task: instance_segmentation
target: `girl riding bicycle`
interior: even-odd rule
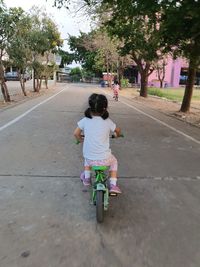
[[[120,189],[117,185],[117,175],[118,163],[116,158],[111,152],[109,141],[110,136],[110,132],[114,132],[116,137],[120,136],[121,132],[120,128],[116,127],[116,124],[109,118],[109,114],[107,110],[108,104],[108,100],[104,95],[100,94],[93,93],[89,98],[89,108],[86,109],[85,113],[85,117],[78,122],[78,127],[74,130],[74,135],[77,141],[83,142],[84,169],[84,175],[81,176],[81,180],[85,186],[89,186],[91,183],[91,166],[110,166],[110,193],[121,193]],[[83,132],[84,134],[84,139],[83,136]]]
[[[119,82],[117,81],[115,81],[113,87],[113,98],[117,101],[118,101],[119,95],[119,88],[120,90]]]

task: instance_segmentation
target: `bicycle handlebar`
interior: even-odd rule
[[[116,134],[113,134],[109,137],[113,139],[114,138],[124,137],[124,134],[121,133],[118,137]]]

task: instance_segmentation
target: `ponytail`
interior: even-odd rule
[[[91,110],[91,108],[88,108],[86,109],[84,115],[85,113],[85,117],[92,119]]]

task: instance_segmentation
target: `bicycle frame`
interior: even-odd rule
[[[93,166],[92,169],[93,170],[95,171],[95,181],[93,185],[92,196],[93,205],[94,204],[96,204],[96,199],[97,191],[102,191],[103,193],[103,200],[104,210],[106,210],[108,209],[109,201],[109,192],[107,184],[107,177],[105,171],[109,168],[106,166]]]

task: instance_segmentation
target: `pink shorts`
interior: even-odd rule
[[[118,163],[117,160],[114,155],[110,154],[112,155],[107,159],[101,160],[93,160],[85,159],[84,167],[85,165],[85,167],[88,166],[86,167],[97,166],[110,166],[110,171],[117,171],[118,167]]]
[[[114,95],[118,95],[119,91],[118,90],[114,90],[113,94],[114,92]]]

